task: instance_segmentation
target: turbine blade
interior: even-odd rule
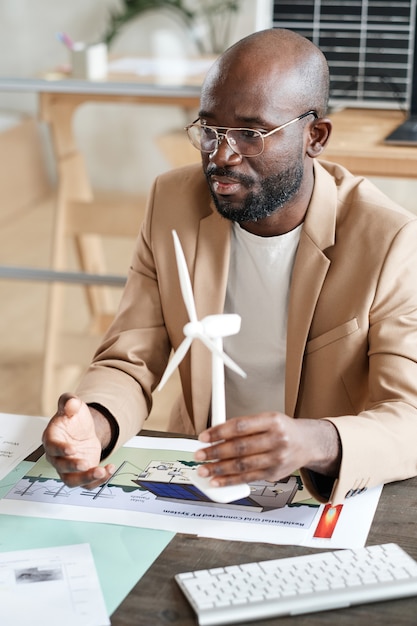
[[[216,345],[208,336],[199,333],[198,337],[202,342],[211,352],[215,354],[222,359],[225,365],[231,369],[244,378],[247,376],[245,372],[223,351],[219,349]]]
[[[163,387],[169,378],[178,366],[184,357],[190,346],[192,341],[192,337],[186,337],[179,346],[177,350],[174,354],[172,358],[169,362],[158,386],[158,391],[160,391]]]
[[[174,243],[177,264],[182,296],[191,322],[197,321],[197,316],[194,299],[191,282],[185,258],[178,235],[174,229],[172,232]]]

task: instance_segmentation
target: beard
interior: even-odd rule
[[[225,218],[237,223],[256,222],[270,216],[276,211],[280,209],[294,197],[300,189],[304,173],[303,162],[300,160],[291,167],[277,174],[264,178],[259,192],[250,191],[243,202],[238,206],[226,198],[219,197],[213,191],[210,184],[211,175],[225,176],[239,182],[245,187],[249,189],[254,186],[255,182],[252,177],[230,171],[226,168],[218,168],[213,165],[207,167],[205,174],[214,203],[219,214]]]

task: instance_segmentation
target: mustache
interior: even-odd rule
[[[237,173],[227,168],[218,167],[213,164],[209,164],[206,169],[205,173],[207,178],[209,178],[213,176],[226,177],[232,180],[239,182],[244,185],[247,186],[251,185],[253,182],[252,178],[243,174]]]

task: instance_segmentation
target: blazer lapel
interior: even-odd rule
[[[337,202],[337,192],[333,178],[315,161],[315,187],[304,222],[294,266],[290,294],[288,317],[286,367],[285,398],[285,412],[291,416],[295,414],[304,354],[312,319],[317,301],[330,264],[329,260],[324,251],[330,246],[334,245]]]

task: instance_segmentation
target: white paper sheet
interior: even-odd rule
[[[88,544],[78,544],[58,547],[0,553],[0,624],[10,626],[89,626],[110,626],[92,554]]]
[[[7,475],[21,461],[41,444],[42,433],[46,426],[48,419],[44,417],[30,416],[0,413],[0,479]]]
[[[40,459],[26,475],[14,484],[0,502],[0,513],[60,519],[101,522],[195,534],[208,537],[332,548],[356,548],[365,544],[382,489],[378,487],[348,500],[345,504],[327,511],[326,507],[314,501],[297,476],[289,477],[293,485],[292,491],[284,503],[280,496],[288,488],[288,484],[254,486],[254,495],[249,503],[244,502],[221,505],[194,497],[190,500],[184,490],[188,488],[182,467],[189,467],[193,460],[193,451],[202,446],[198,441],[170,438],[134,437],[110,457],[118,469],[106,484],[92,491],[66,487],[45,459]],[[258,495],[262,490],[267,493],[268,501]]]

